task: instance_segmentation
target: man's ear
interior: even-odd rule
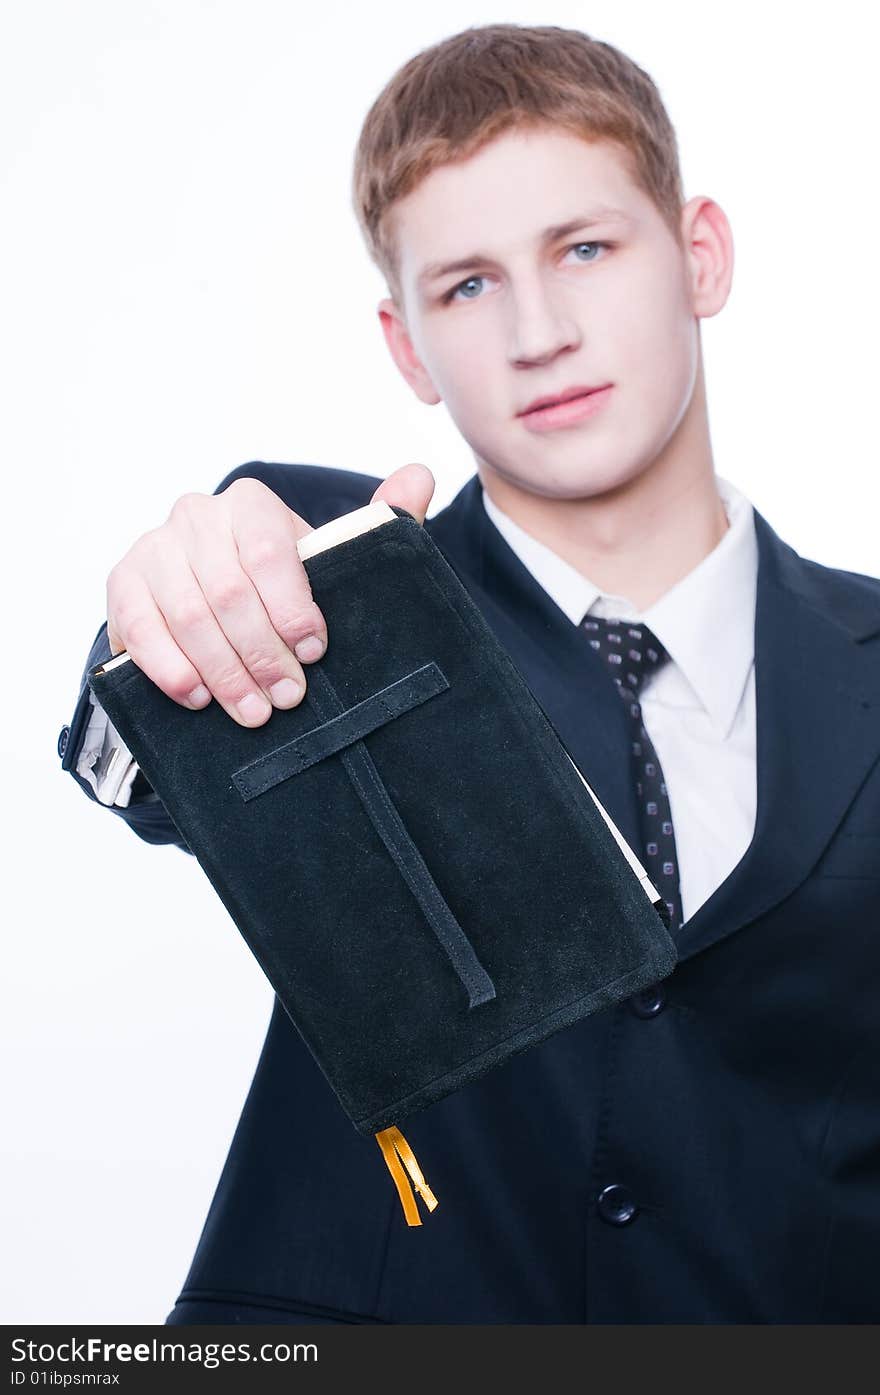
[[[422,401],[431,405],[439,403],[442,399],[436,391],[426,370],[420,361],[398,307],[392,299],[386,298],[379,302],[377,309],[388,349],[400,373]]]
[[[687,202],[682,211],[682,238],[687,253],[693,310],[698,318],[711,317],[718,313],[726,303],[732,285],[734,257],[732,231],[727,217],[717,202],[707,196],[696,195]]]

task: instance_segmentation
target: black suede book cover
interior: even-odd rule
[[[323,528],[300,540],[304,569],[327,624],[328,648],[320,662],[306,665],[307,695],[293,710],[274,710],[264,726],[245,729],[215,701],[196,713],[171,700],[124,654],[90,671],[88,682],[217,892],[357,1130],[367,1135],[393,1125],[553,1033],[671,973],[676,950],[653,899],[629,861],[542,709],[432,537],[403,509],[381,505],[388,518],[309,556]]]

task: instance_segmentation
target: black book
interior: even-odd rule
[[[293,710],[274,709],[264,726],[245,729],[215,701],[196,713],[168,698],[124,652],[89,671],[89,684],[217,892],[357,1131],[378,1139],[411,1224],[421,1223],[399,1159],[430,1209],[437,1205],[398,1127],[401,1121],[556,1032],[670,974],[677,959],[661,897],[568,754],[559,736],[454,570],[424,528],[405,510],[377,501],[316,529],[297,544],[313,593],[327,623],[328,647],[320,661],[306,666],[307,695]]]

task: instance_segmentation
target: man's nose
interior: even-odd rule
[[[552,360],[560,351],[577,346],[580,341],[580,329],[566,309],[539,284],[520,291],[511,299],[510,358],[514,365],[538,365]]]

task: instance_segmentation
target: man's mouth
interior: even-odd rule
[[[517,414],[525,429],[533,433],[545,433],[576,426],[599,413],[609,398],[614,385],[609,383],[593,387],[587,386],[572,387],[560,393],[537,398],[526,408]]]
[[[603,390],[611,386],[610,382],[593,386],[579,385],[568,388],[557,394],[541,396],[535,399],[526,407],[516,414],[521,417],[536,411],[540,411],[574,399],[584,397]]]

